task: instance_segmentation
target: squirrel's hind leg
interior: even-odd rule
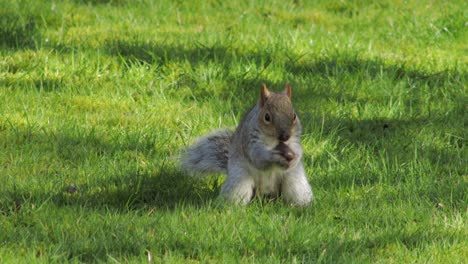
[[[299,163],[296,167],[287,172],[284,176],[283,181],[281,188],[281,192],[284,199],[286,203],[291,204],[298,206],[306,206],[310,204],[313,200],[313,194],[312,189],[307,179],[302,163]]]
[[[255,186],[255,183],[252,177],[249,177],[245,170],[240,168],[243,166],[237,166],[236,168],[228,169],[228,175],[226,180],[221,189],[220,196],[228,201],[237,204],[247,205],[252,199],[255,194],[254,190]]]

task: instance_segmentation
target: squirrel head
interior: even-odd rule
[[[289,84],[286,84],[285,90],[279,93],[271,92],[268,90],[265,84],[263,84],[258,104],[260,111],[260,113],[257,120],[261,129],[264,134],[281,142],[288,141],[292,134],[298,123],[298,119],[293,107],[291,100],[291,88]]]

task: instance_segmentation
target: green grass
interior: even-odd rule
[[[155,261],[202,262],[412,263],[463,263],[468,259],[467,198],[467,79],[468,73],[467,38],[468,5],[462,1],[152,1],[101,0],[77,1],[0,1],[0,262],[146,262],[149,254]],[[293,86],[293,100],[304,127],[303,143],[305,167],[316,196],[316,204],[306,209],[292,208],[280,202],[255,201],[246,208],[219,204],[216,199],[224,178],[215,176],[202,181],[186,177],[177,165],[177,153],[198,136],[218,127],[235,126],[242,115],[256,101],[262,82],[277,91],[287,82]]]

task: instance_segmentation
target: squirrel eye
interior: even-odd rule
[[[271,117],[270,117],[269,113],[266,113],[264,117],[265,122],[269,123],[271,121]]]

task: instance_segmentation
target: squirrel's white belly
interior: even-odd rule
[[[252,174],[251,174],[254,180],[255,184],[255,191],[256,195],[265,196],[278,196],[280,192],[281,184],[283,176],[282,170],[279,168],[274,168],[267,170],[261,170],[253,169]]]

